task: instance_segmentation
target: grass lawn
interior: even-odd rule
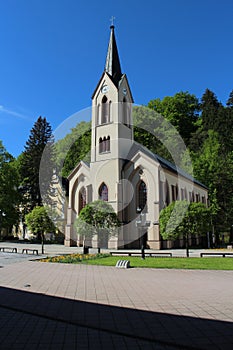
[[[89,255],[74,254],[70,255],[59,256],[52,258],[43,259],[40,261],[63,263],[78,263],[94,265],[115,266],[118,260],[130,260],[130,267],[155,268],[180,269],[191,269],[214,270],[233,270],[233,258],[212,257],[196,258],[185,258],[183,257],[179,258],[175,257],[171,258],[165,257],[149,257],[143,260],[139,257],[112,256],[105,254]]]

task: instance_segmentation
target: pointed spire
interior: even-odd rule
[[[122,76],[121,68],[120,63],[116,42],[114,30],[114,25],[111,25],[110,28],[111,30],[110,37],[107,54],[105,68],[105,72],[106,72],[112,77],[113,81],[116,85],[118,84]]]

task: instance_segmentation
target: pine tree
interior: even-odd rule
[[[52,130],[50,125],[45,118],[43,118],[40,116],[36,122],[31,130],[31,133],[27,142],[26,141],[25,149],[22,155],[20,172],[22,181],[22,190],[24,195],[27,199],[27,205],[28,207],[26,211],[30,211],[32,209],[36,206],[42,206],[42,201],[41,190],[44,194],[50,186],[50,182],[52,177],[54,167],[53,162],[53,147],[54,141],[52,135]],[[42,162],[47,165],[40,168],[42,156],[45,149],[46,151],[46,161]]]
[[[218,111],[221,105],[221,104],[217,99],[216,95],[210,90],[206,89],[201,99],[201,108],[202,112],[201,115],[203,128],[206,132],[207,131],[211,129],[217,131],[216,123],[218,119],[217,117]]]
[[[232,108],[233,106],[233,89],[230,94],[226,104],[227,106]]]

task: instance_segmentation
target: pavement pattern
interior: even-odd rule
[[[67,350],[78,349],[120,349],[169,349],[233,349],[233,271],[179,270],[157,269],[142,269],[138,268],[122,269],[111,267],[38,262],[38,257],[30,255],[19,260],[22,254],[0,253],[0,312],[0,349],[37,349],[63,349]]]

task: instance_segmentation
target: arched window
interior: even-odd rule
[[[147,203],[147,188],[145,182],[141,180],[138,185],[137,196],[137,209],[138,207],[141,211],[146,207]]]
[[[79,192],[79,213],[86,205],[86,189],[83,187],[82,187]]]
[[[103,151],[103,142],[102,138],[99,138],[99,153],[102,153]]]
[[[166,179],[165,188],[166,197],[165,198],[167,199],[165,199],[167,207],[170,203],[170,199],[169,186],[168,182]]]
[[[103,200],[104,201],[108,201],[108,189],[105,183],[102,183],[99,189],[99,199]]]
[[[106,151],[109,152],[110,150],[110,136],[108,136],[106,140]]]
[[[96,113],[97,111],[96,116],[97,123],[95,124],[100,125],[101,124],[100,109],[100,105],[98,104],[96,108]]]
[[[104,137],[103,140],[101,137],[99,140],[99,153],[109,152],[110,150],[110,136],[106,137],[108,138]]]
[[[127,104],[126,98],[124,96],[123,103],[123,123],[126,125],[128,125],[128,121]]]
[[[106,96],[104,96],[102,100],[102,111],[101,122],[102,124],[107,123],[108,123],[110,119],[109,112],[109,105],[108,100]]]
[[[103,140],[103,148],[102,146],[103,152],[106,152],[106,137],[104,137]]]
[[[109,101],[108,114],[108,119],[107,121],[109,124],[111,116],[112,112],[112,101]]]

